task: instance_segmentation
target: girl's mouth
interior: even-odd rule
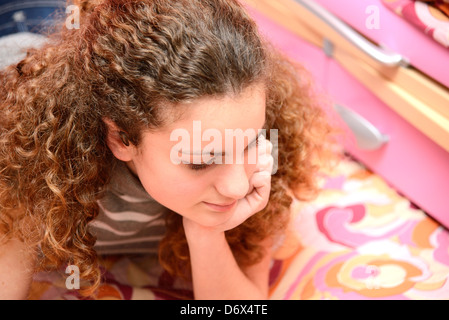
[[[225,212],[230,210],[233,208],[237,201],[235,200],[233,203],[225,205],[221,205],[205,202],[204,203],[211,209],[215,211],[221,212]]]

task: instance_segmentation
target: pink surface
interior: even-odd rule
[[[319,89],[329,93],[334,102],[341,104],[354,110],[367,119],[383,133],[389,135],[390,142],[380,149],[375,151],[363,151],[357,148],[351,136],[344,142],[346,150],[368,167],[383,177],[400,192],[447,227],[449,227],[449,203],[448,199],[449,181],[449,154],[416,129],[391,109],[380,101],[376,96],[349,74],[333,60],[326,57],[321,50],[307,43],[292,33],[279,26],[257,12],[251,11],[253,16],[259,24],[262,32],[278,47],[291,57],[300,62],[310,71],[317,83]],[[361,3],[353,2],[351,7],[353,12],[364,9],[369,2],[360,0]],[[430,49],[435,45],[440,46],[427,38],[418,31],[418,38],[423,36]],[[337,7],[342,11],[349,8],[336,1],[332,7]],[[393,19],[401,19],[393,15]],[[392,13],[386,11],[386,16]],[[439,63],[439,70],[443,69]],[[408,29],[414,29],[408,25]],[[382,32],[388,35],[392,33]]]
[[[445,47],[449,48],[449,16],[438,10],[434,3],[428,3],[423,1],[407,0],[382,0],[382,3],[388,8],[418,28],[432,39]],[[432,12],[441,12],[441,15],[436,15]],[[444,5],[442,2],[438,5]],[[449,9],[449,4],[446,5]]]
[[[389,135],[390,141],[381,149],[374,151],[362,151],[350,140],[344,145],[348,151],[370,168],[381,175],[389,182],[412,201],[444,224],[449,228],[449,206],[448,201],[449,179],[449,153],[444,150],[416,129],[391,109],[383,103],[337,64],[333,63],[330,72],[333,78],[339,80],[330,82],[328,89],[330,94],[335,97],[335,101],[349,107],[363,116],[376,126],[383,133]]]
[[[382,0],[341,0],[337,1],[333,0],[314,0],[336,15],[364,35],[378,43],[385,46],[393,51],[401,54],[407,58],[411,64],[449,88],[449,74],[443,62],[449,61],[449,50],[430,38],[420,30],[412,25],[404,19],[392,12],[382,4]],[[366,24],[369,14],[365,12],[369,6],[373,6],[378,9],[379,15],[379,28],[368,28]]]

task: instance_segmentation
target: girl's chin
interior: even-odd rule
[[[175,211],[182,216],[193,221],[199,225],[209,228],[213,228],[225,223],[232,217],[235,210],[235,206],[230,210],[223,212],[219,212],[212,210],[203,202],[197,206],[189,212]]]

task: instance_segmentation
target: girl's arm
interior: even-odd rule
[[[31,253],[29,249],[20,240],[12,239],[7,242],[0,245],[0,300],[10,300],[27,299],[32,279],[35,260],[35,255]],[[2,236],[0,233],[0,239]]]
[[[225,238],[224,232],[219,233],[197,226],[197,228],[190,229],[191,233],[187,232],[187,236],[191,258],[193,285],[195,299],[238,300],[251,299],[249,300],[268,299],[268,285],[269,267],[271,258],[270,241],[266,241],[265,246],[266,249],[264,257],[259,263],[243,270],[239,267]]]

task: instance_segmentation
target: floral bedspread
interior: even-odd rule
[[[292,207],[292,223],[274,257],[270,278],[270,298],[277,300],[316,299],[449,299],[449,232],[389,186],[383,179],[352,160],[344,160],[324,181],[324,190],[315,201],[305,204],[295,201]],[[154,257],[136,256],[112,256],[104,258],[103,265],[105,277],[97,299],[192,299],[192,294],[189,285],[173,279],[156,267]],[[40,273],[35,276],[30,299],[81,299],[76,290],[70,288],[69,275],[62,270],[58,272]]]
[[[272,274],[274,282],[271,293],[272,299],[449,299],[449,232],[386,184],[384,180],[354,162],[344,162],[326,184],[326,189],[316,201],[305,206],[298,205],[298,209],[293,210],[294,218],[289,239],[286,243],[284,252],[279,252],[279,260],[275,262]]]

